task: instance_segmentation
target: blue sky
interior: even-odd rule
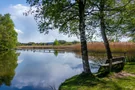
[[[19,4],[28,5],[26,2],[26,0],[1,0],[0,4],[0,8],[5,8],[9,6],[10,5],[14,5]]]
[[[47,35],[41,34],[40,33],[38,30],[37,24],[34,19],[32,15],[26,16],[23,15],[23,13],[29,10],[29,6],[26,2],[26,0],[1,0],[0,5],[0,14],[10,13],[11,14],[11,18],[13,21],[15,25],[15,29],[18,34],[18,41],[21,42],[51,42],[55,40],[55,39],[62,40],[71,41],[76,40],[80,40],[75,37],[69,37],[66,35],[60,34],[59,35],[58,30],[49,31],[51,32]]]

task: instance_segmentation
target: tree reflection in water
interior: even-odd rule
[[[57,58],[59,52],[57,51],[59,50],[54,50],[54,54]]]
[[[18,54],[14,52],[16,51],[11,50],[13,51],[8,51],[0,52],[0,87],[3,83],[4,84],[8,86],[12,85],[11,84],[11,81],[13,78],[15,74],[15,69],[17,66],[17,60]]]

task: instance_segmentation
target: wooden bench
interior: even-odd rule
[[[99,68],[99,72],[101,76],[103,76],[109,73],[110,72],[118,72],[122,70],[123,70],[123,68],[125,64],[125,57],[121,56],[123,57],[116,57],[110,60],[106,60],[106,63],[104,64],[100,64],[101,67]]]

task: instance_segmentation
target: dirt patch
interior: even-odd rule
[[[121,71],[123,72],[116,73],[115,72],[114,77],[119,78],[127,77],[130,76],[135,77],[135,74],[127,73],[129,72]]]

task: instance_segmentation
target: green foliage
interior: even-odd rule
[[[39,27],[41,33],[48,33],[50,29],[59,29],[59,31],[65,34],[72,35],[79,35],[81,42],[81,48],[82,52],[87,52],[87,50],[86,39],[88,38],[92,39],[93,34],[97,32],[98,34],[98,30],[95,30],[100,27],[101,31],[102,37],[104,41],[108,57],[108,59],[112,58],[111,52],[108,41],[106,37],[106,32],[112,38],[117,37],[115,41],[118,41],[119,39],[118,37],[122,36],[123,32],[121,28],[122,28],[123,25],[121,25],[122,18],[121,17],[121,12],[123,12],[127,4],[130,3],[130,0],[119,0],[121,1],[115,0],[56,0],[58,1],[52,0],[27,0],[28,3],[32,6],[36,6],[38,10],[34,10],[35,18],[37,19]],[[88,68],[85,70],[89,70],[89,66],[88,61],[84,59],[89,59],[83,57],[88,57],[87,53],[82,53],[82,57],[84,61],[82,64]]]
[[[41,0],[41,3],[40,0],[27,0],[27,3],[29,3],[31,7],[37,6],[37,10],[32,10],[31,12],[35,11],[36,15],[35,14],[35,18],[38,22],[38,25],[41,33],[48,33],[49,31],[50,30],[59,29],[59,32],[64,34],[68,34],[70,36],[77,35],[75,36],[80,37],[79,24],[80,19],[79,8],[79,2],[76,0],[56,0],[58,1],[52,0],[51,1],[45,0]],[[89,17],[90,16],[88,12],[92,8],[90,5],[91,1],[87,0],[86,0],[85,11],[84,13],[85,21],[84,23],[86,24],[85,26],[86,38],[89,39],[87,40],[92,39],[93,35],[96,31],[91,25],[89,20],[91,19],[87,17]],[[28,14],[27,12],[26,15]]]
[[[54,45],[59,45],[59,43],[57,39],[56,38],[53,44]]]
[[[50,29],[59,28],[59,31],[62,33],[72,35],[70,34],[75,34],[75,35],[79,32],[77,31],[78,29],[79,22],[78,18],[79,20],[78,13],[78,7],[76,1],[64,0],[57,0],[59,1],[51,0],[52,1],[46,0],[41,0],[41,2],[38,0],[27,0],[27,4],[28,3],[32,6],[36,6],[38,7],[35,13],[36,13],[35,17],[37,20],[41,20],[38,22],[39,28],[41,33],[46,32],[44,33],[48,33]]]
[[[132,38],[130,40],[133,42],[135,42],[135,14],[134,16],[135,12],[134,13],[135,9],[134,6],[135,8],[135,1],[131,0],[132,2],[127,5],[125,9],[125,11],[126,12],[122,13],[123,18],[124,16],[123,20],[124,34],[125,32],[126,36]]]
[[[74,44],[76,44],[80,42],[75,40],[71,43]]]
[[[134,14],[132,14],[134,10],[133,6],[134,7],[135,6],[134,1],[130,0],[119,0],[121,1],[115,0],[86,0],[85,13],[85,24],[86,24],[85,28],[86,34],[86,38],[89,40],[93,38],[93,34],[97,34],[97,36],[100,36],[99,30],[96,29],[100,27],[100,17],[104,15],[105,30],[107,33],[109,39],[115,41],[119,41],[121,38],[122,37],[126,35],[125,32],[129,32],[129,28],[133,28],[134,26]],[[80,34],[79,29],[79,11],[78,4],[77,0],[72,0],[74,1],[68,0],[62,0],[58,1],[52,0],[51,1],[45,0],[36,0],[27,0],[27,4],[28,2],[31,6],[35,6],[38,7],[35,13],[36,13],[35,18],[37,19],[40,31],[43,32],[48,33],[50,29],[58,28],[61,33],[68,34],[69,36],[73,35],[77,35],[78,36]],[[103,14],[100,13],[101,6],[100,3],[102,2],[104,3]],[[127,24],[131,26],[127,28],[124,27],[128,25]],[[131,37],[135,36],[131,34],[130,34]],[[132,19],[131,17],[132,15]]]
[[[66,45],[72,45],[74,43],[70,42],[66,42]]]
[[[115,0],[89,0],[91,1],[90,6],[92,7],[90,11],[89,12],[89,16],[86,18],[88,18],[87,21],[88,24],[91,24],[91,29],[95,29],[100,27],[101,25],[101,17],[103,17],[104,23],[104,28],[106,32],[108,39],[112,41],[112,40],[115,41],[119,41],[119,39],[121,39],[125,34],[124,35],[125,30],[123,26],[124,26],[124,21],[123,17],[124,19],[123,13],[125,13],[125,9],[127,5],[129,5],[130,2],[131,4],[131,0],[119,0],[121,1]],[[102,12],[103,11],[101,14],[101,8],[103,9]],[[99,35],[97,36],[100,36],[100,32]]]
[[[8,51],[4,52],[0,52],[0,85],[5,84],[9,86],[11,85],[11,82],[15,74],[15,69],[17,66],[17,57],[18,55],[14,52],[16,51]]]
[[[0,13],[0,50],[11,49],[16,47],[17,41],[17,34],[15,30],[14,29],[14,25],[12,20],[11,19],[9,14],[5,14],[3,17]]]
[[[59,44],[65,44],[67,42],[64,40],[58,40]]]

